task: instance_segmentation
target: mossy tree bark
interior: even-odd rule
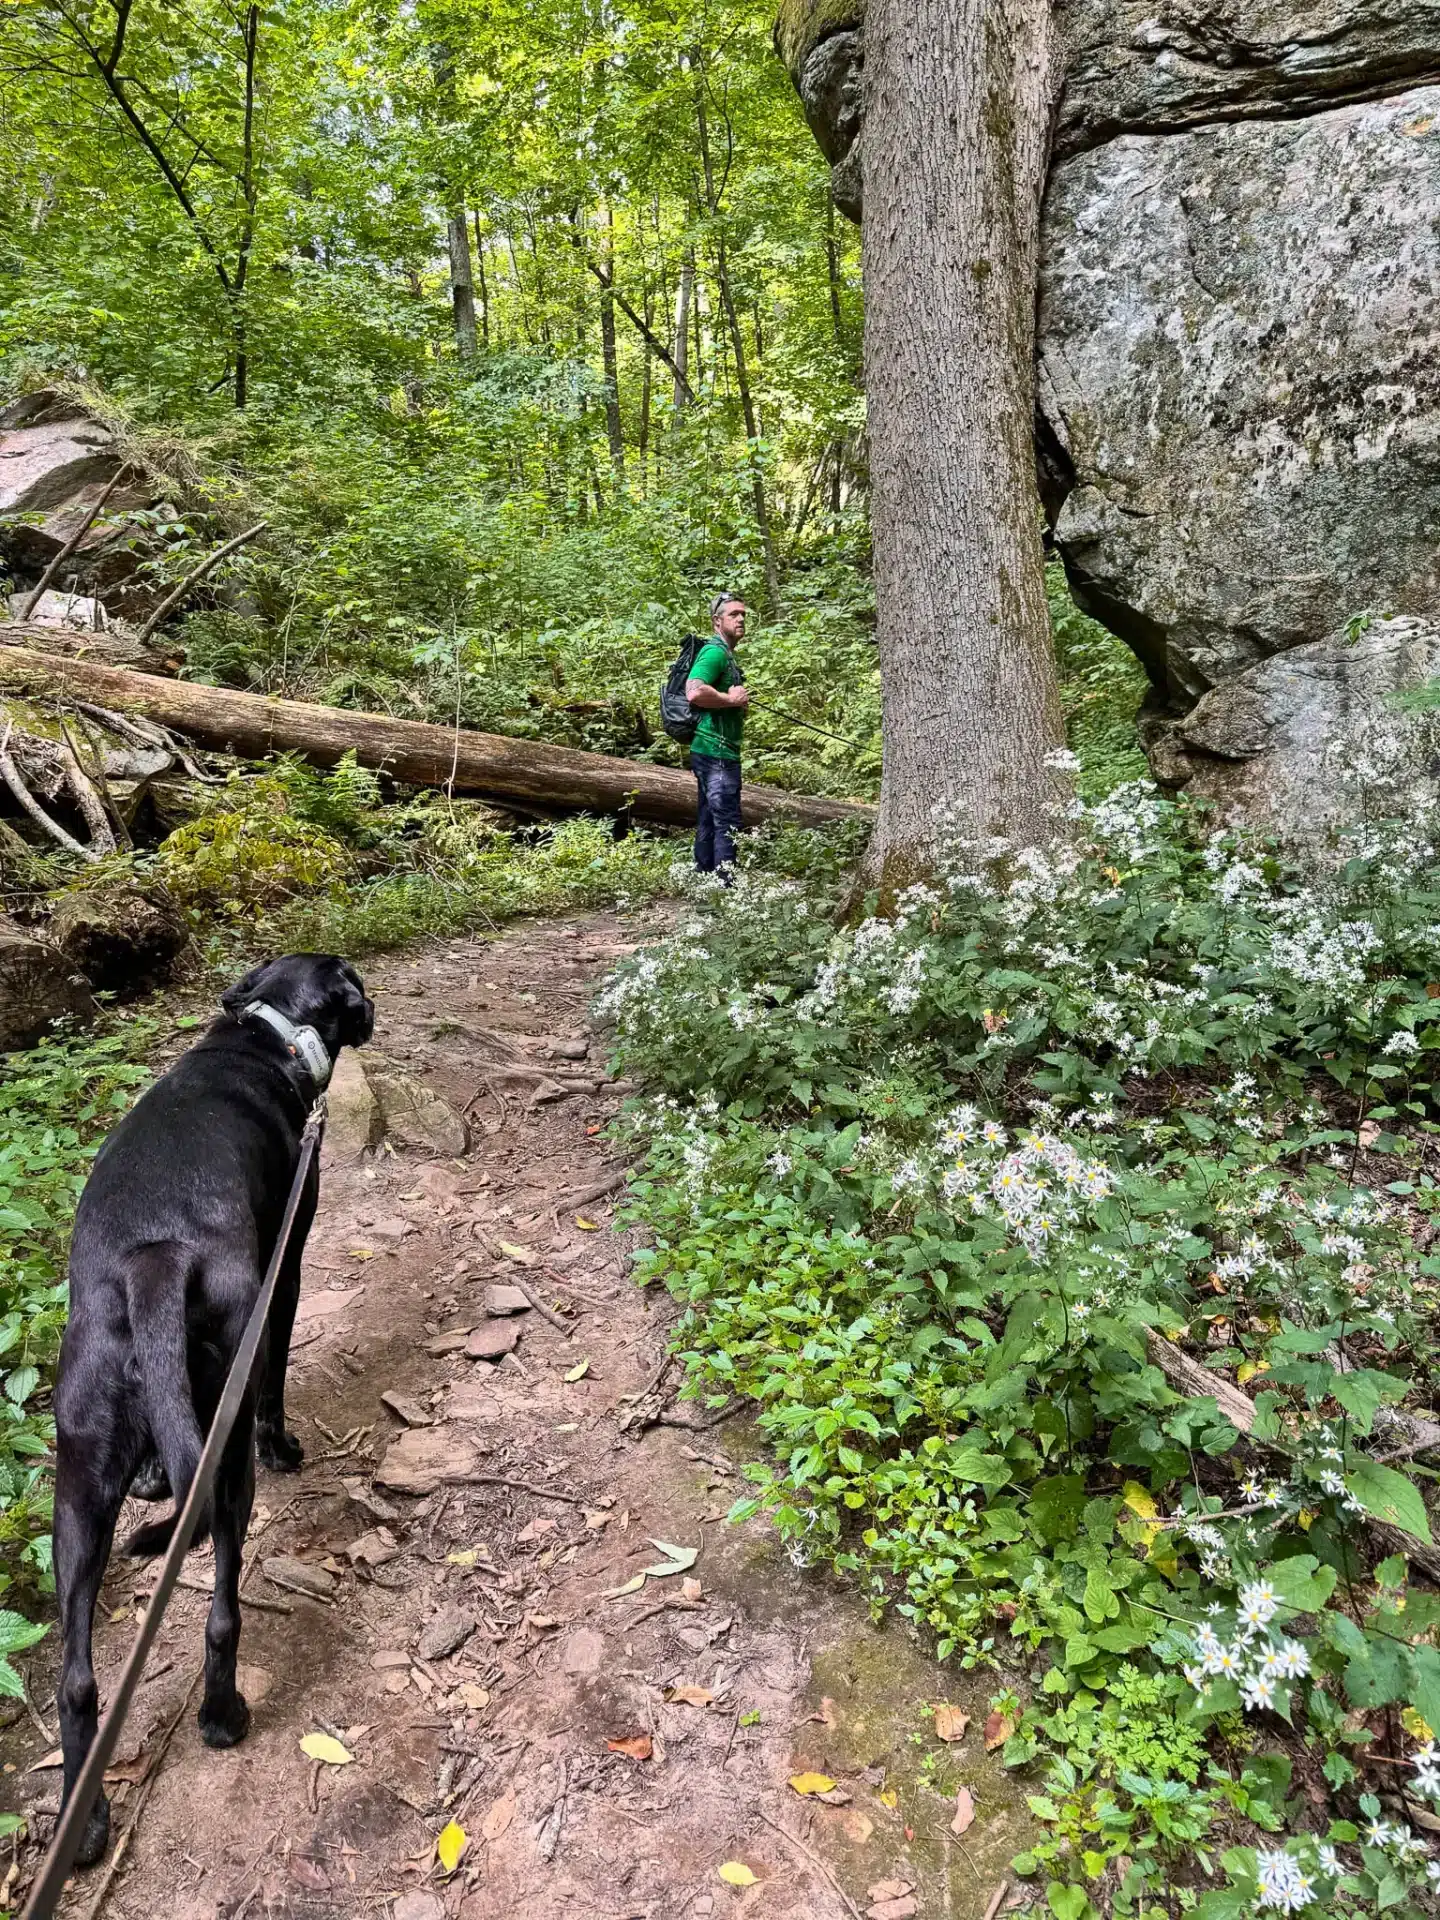
[[[1064,740],[1046,603],[1032,440],[1034,319],[1040,208],[1051,120],[1064,65],[1049,0],[872,0],[867,13],[864,261],[866,375],[885,767],[879,815],[861,878],[887,896],[929,870],[940,808],[974,836],[1036,837],[1061,786],[1044,757]]]

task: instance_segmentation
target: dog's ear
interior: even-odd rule
[[[260,985],[272,963],[266,962],[252,970],[222,994],[220,1004],[228,1012],[237,1013],[247,1004],[260,996]]]
[[[343,988],[339,1009],[339,1037],[342,1045],[359,1046],[371,1040],[374,1028],[374,1006],[370,998],[365,994],[362,980],[352,967],[345,963],[342,967]]]

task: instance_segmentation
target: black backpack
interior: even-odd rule
[[[702,638],[692,633],[685,637],[679,653],[669,669],[660,694],[660,717],[664,732],[685,746],[693,742],[700,716],[686,698],[685,688],[699,654],[709,643],[725,645],[718,637]],[[738,682],[743,682],[743,673],[731,652],[731,666]]]

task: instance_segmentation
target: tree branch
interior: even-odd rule
[[[587,259],[586,264],[590,271],[610,294],[655,354],[667,367],[683,390],[687,400],[693,403],[697,397],[688,379],[669,350],[631,305],[615,284],[613,274],[605,272],[595,261]]]
[[[172,609],[219,561],[264,530],[270,523],[263,521],[236,536],[199,562],[160,604],[150,616],[137,637],[137,644],[144,645],[151,634]]]

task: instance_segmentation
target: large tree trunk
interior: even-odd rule
[[[451,271],[452,307],[457,353],[463,359],[473,358],[477,349],[477,325],[469,231],[468,212],[462,200],[450,209],[447,222],[448,251]]]
[[[509,738],[216,688],[0,645],[0,694],[37,691],[74,698],[114,710],[133,709],[206,745],[256,758],[288,749],[321,766],[335,765],[345,753],[405,783],[536,803],[553,808],[632,813],[637,817],[672,824],[693,822],[697,806],[693,776],[650,764]],[[808,826],[866,815],[870,809],[849,803],[796,796],[763,785],[746,785],[743,815],[748,826],[781,815]]]
[[[888,897],[932,866],[938,806],[969,835],[1024,841],[1041,834],[1061,785],[1044,758],[1064,740],[1046,603],[1031,432],[1034,318],[1040,206],[1051,116],[1063,67],[1049,0],[871,0],[866,27],[865,220],[862,232],[873,542],[883,703],[884,771],[879,818],[861,876]]]

